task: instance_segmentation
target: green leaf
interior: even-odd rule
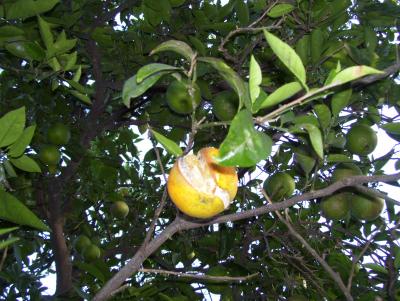
[[[308,89],[306,85],[306,74],[305,69],[302,62],[300,58],[294,50],[287,44],[272,34],[264,30],[264,34],[267,41],[275,54],[288,69],[293,73],[303,86],[304,88]]]
[[[0,120],[0,147],[8,146],[16,141],[20,136],[23,132],[25,125],[25,107],[21,107],[21,108],[11,111],[4,115]]]
[[[170,40],[165,42],[164,42],[159,45],[151,51],[150,55],[153,55],[160,52],[168,51],[172,51],[181,55],[186,58],[190,63],[195,56],[195,53],[189,45],[181,41],[175,40]]]
[[[25,128],[23,132],[18,138],[9,148],[7,155],[13,158],[21,156],[24,152],[26,148],[29,144],[31,141],[34,134],[35,128],[36,130],[36,125],[35,125]]]
[[[256,101],[260,101],[259,107],[260,109],[264,108],[268,108],[274,106],[291,97],[302,90],[303,89],[302,85],[298,82],[291,82],[280,87],[264,99],[260,99]]]
[[[313,147],[318,156],[322,159],[323,157],[323,144],[322,135],[319,129],[319,128],[312,124],[307,123],[301,124],[295,126],[304,129],[308,132],[310,138],[311,144]]]
[[[0,241],[0,250],[5,248],[19,240],[21,239],[18,237],[13,237],[9,238],[10,239]]]
[[[9,19],[15,19],[19,18],[24,19],[38,15],[46,12],[52,9],[60,0],[17,0],[12,3],[5,4],[6,18]]]
[[[227,136],[220,146],[219,151],[220,151],[219,158],[216,159],[218,163],[225,166],[233,166],[248,167],[253,166],[270,155],[273,143],[270,137],[268,137],[265,133],[259,132],[254,129],[251,113],[247,110],[241,110],[234,118],[232,122]]]
[[[9,233],[18,229],[20,228],[18,227],[11,227],[9,228],[4,228],[0,229],[0,235],[3,235]]]
[[[319,61],[324,48],[324,36],[322,30],[319,28],[317,28],[312,31],[311,36],[311,50],[310,48],[312,63],[316,65]]]
[[[248,24],[250,19],[249,16],[249,11],[248,4],[244,1],[236,1],[235,9],[237,17],[241,26],[244,26]]]
[[[315,165],[316,161],[313,157],[306,155],[299,151],[300,152],[295,152],[294,157],[294,161],[298,164],[299,164],[302,169],[307,176],[313,169]]]
[[[372,263],[367,263],[363,265],[365,266],[363,267],[373,270],[375,272],[384,274],[388,274],[388,272],[386,268],[380,265]]]
[[[38,20],[39,28],[42,39],[43,42],[47,49],[49,49],[53,44],[53,35],[51,31],[49,23],[47,22],[39,16],[38,15]]]
[[[179,68],[170,65],[158,63],[153,63],[144,66],[137,71],[136,77],[137,83],[140,84],[143,80],[152,75],[161,71],[173,71],[179,69]]]
[[[64,30],[57,38],[57,40],[51,46],[46,53],[47,57],[50,58],[54,56],[59,55],[66,53],[75,47],[77,42],[77,39],[67,39]]]
[[[169,71],[164,71],[166,72],[159,72],[150,76],[145,79],[139,84],[137,82],[137,76],[136,74],[130,78],[126,81],[125,81],[122,92],[122,99],[124,104],[128,107],[130,107],[130,104],[131,98],[135,98],[141,95],[147,91],[150,88],[164,75],[169,73]]]
[[[331,122],[331,112],[328,106],[324,104],[318,104],[314,106],[314,110],[317,116],[318,116],[319,124],[320,124],[322,129],[325,129],[329,127]]]
[[[332,84],[343,84],[368,75],[375,74],[382,74],[383,72],[379,70],[367,66],[361,65],[359,66],[355,66],[347,68],[338,73],[332,80]]]
[[[197,60],[210,64],[213,68],[217,70],[221,76],[225,79],[238,95],[240,103],[239,109],[245,104],[246,108],[250,110],[252,106],[250,99],[248,90],[244,82],[238,74],[223,61],[219,59],[215,58],[207,57],[201,57]]]
[[[7,173],[10,178],[14,178],[18,176],[17,175],[13,167],[9,161],[7,160],[3,162],[3,165]]]
[[[192,36],[188,36],[188,38],[190,42],[195,48],[200,55],[205,56],[207,52],[207,48],[205,46],[202,42],[202,41],[197,38],[198,37]]]
[[[82,93],[75,90],[69,90],[68,92],[72,95],[79,99],[79,100],[85,104],[90,105],[92,104],[90,97]]]
[[[392,123],[387,123],[382,125],[381,128],[385,130],[388,134],[399,135],[400,135],[400,122],[394,122]]]
[[[51,231],[35,214],[16,198],[10,194],[0,189],[0,219],[6,220],[17,224],[22,225],[30,226],[37,229],[44,231]]]
[[[41,172],[41,170],[38,164],[31,158],[25,155],[20,156],[22,157],[14,158],[10,158],[9,161],[16,167],[24,171],[31,172]]]
[[[332,112],[333,116],[338,116],[341,111],[348,105],[352,95],[352,89],[346,89],[348,90],[341,91],[333,95],[331,105]]]
[[[103,283],[107,280],[105,276],[99,268],[97,268],[96,263],[96,262],[92,264],[93,263],[77,262],[75,263],[80,270],[88,272],[89,274],[93,276],[101,282]]]
[[[153,130],[151,130],[152,133],[157,141],[171,154],[177,157],[182,155],[182,149],[173,141],[159,133]]]
[[[25,41],[17,41],[13,42],[5,43],[5,47],[7,51],[8,51],[15,56],[28,60],[32,60],[41,61],[45,56],[44,50],[35,42]]]
[[[253,104],[255,102],[260,93],[260,87],[259,87],[262,81],[262,74],[261,69],[258,63],[255,59],[253,55],[252,54],[250,62],[249,79],[249,88],[250,98]]]
[[[268,16],[272,18],[277,18],[289,13],[295,9],[295,8],[293,5],[289,4],[276,4],[267,14]]]

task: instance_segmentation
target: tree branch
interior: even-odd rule
[[[400,173],[391,175],[365,176],[353,176],[334,183],[326,188],[296,196],[281,202],[269,204],[258,208],[233,214],[229,214],[214,218],[210,220],[200,221],[192,221],[183,219],[178,216],[161,234],[153,239],[144,248],[140,248],[137,252],[120,271],[115,274],[95,296],[93,301],[100,301],[110,299],[111,293],[116,290],[130,277],[139,270],[144,260],[146,259],[162,245],[165,241],[173,236],[176,232],[203,227],[209,225],[241,220],[290,207],[302,201],[323,197],[329,195],[342,188],[370,182],[392,182],[400,179]]]

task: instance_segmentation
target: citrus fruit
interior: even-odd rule
[[[167,102],[171,110],[179,114],[188,114],[192,113],[194,109],[198,106],[201,100],[201,93],[199,87],[195,84],[191,85],[188,81],[184,80],[180,81],[176,80],[171,83],[168,88],[166,94]]]
[[[337,166],[332,174],[332,179],[331,177],[332,182],[336,182],[349,177],[363,174],[361,170],[357,165],[350,163],[342,163]]]
[[[90,245],[91,245],[91,240],[85,235],[81,235],[77,237],[74,242],[74,246],[77,252],[81,254],[84,250],[84,249]]]
[[[375,148],[377,144],[377,137],[375,131],[370,127],[364,124],[356,124],[351,127],[346,136],[347,141],[346,146],[349,151],[354,154],[361,155],[367,155],[371,153]]]
[[[320,204],[321,209],[322,213],[326,218],[336,220],[344,219],[347,215],[350,209],[350,203],[354,195],[349,192],[342,192],[323,199]]]
[[[71,136],[69,127],[61,123],[56,123],[48,130],[47,135],[48,142],[55,145],[66,145],[70,139],[70,135]]]
[[[218,93],[215,97],[213,103],[213,112],[214,114],[219,120],[224,121],[229,121],[233,119],[237,112],[238,111],[239,101],[238,97],[236,93],[232,91],[225,91]]]
[[[117,201],[113,203],[111,207],[111,212],[113,216],[119,219],[123,219],[128,215],[129,211],[129,207],[126,202],[122,201]]]
[[[89,262],[97,259],[100,258],[101,254],[99,247],[94,244],[90,244],[90,245],[86,247],[83,251],[83,255],[82,253],[84,259]]]
[[[214,158],[219,153],[218,149],[211,147],[200,149],[197,155],[191,154],[178,158],[170,172],[167,185],[168,192],[171,199],[180,210],[189,216],[199,218],[209,218],[219,213],[228,208],[237,193],[238,179],[236,171],[234,167],[224,167],[216,164]]]
[[[371,221],[378,218],[383,209],[384,204],[384,200],[380,198],[374,198],[367,196],[359,194],[355,194],[351,202],[351,212],[354,217],[361,220]]]
[[[267,194],[271,199],[273,201],[278,201],[284,198],[289,197],[292,195],[295,189],[295,182],[293,178],[288,173],[282,172],[278,172],[270,177],[264,182],[263,187]]]
[[[61,153],[57,147],[53,145],[47,145],[43,147],[42,148],[39,153],[39,157],[41,161],[45,164],[50,165],[57,165],[61,157]]]

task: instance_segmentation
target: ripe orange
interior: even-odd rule
[[[199,87],[195,84],[191,85],[189,81],[185,80],[180,81],[176,80],[169,85],[166,94],[167,102],[171,110],[179,114],[188,114],[192,113],[199,104],[201,100],[201,92]]]
[[[172,168],[170,172],[167,185],[169,196],[176,206],[183,212],[189,216],[199,218],[209,218],[227,209],[237,193],[238,180],[235,167],[224,167],[215,163],[214,157],[218,155],[218,149],[210,147],[201,149],[197,155],[189,154],[178,159]]]
[[[375,148],[377,144],[377,137],[375,131],[367,125],[363,124],[354,124],[348,132],[346,136],[347,141],[346,146],[351,153],[364,156],[370,154]]]

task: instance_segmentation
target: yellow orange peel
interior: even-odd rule
[[[218,149],[210,147],[199,150],[197,155],[191,154],[178,158],[170,172],[167,185],[168,192],[171,199],[178,208],[188,216],[199,218],[209,218],[227,209],[237,193],[238,181],[236,170],[234,167],[227,167],[221,166],[215,163],[214,157],[218,155]]]

